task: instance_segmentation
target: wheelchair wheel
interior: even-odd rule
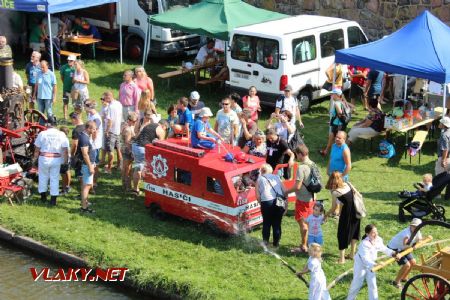
[[[445,209],[444,207],[440,205],[436,205],[436,206],[433,213],[433,219],[443,221],[445,222],[446,220],[445,213]]]

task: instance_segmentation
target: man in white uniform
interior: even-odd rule
[[[50,194],[51,196],[50,205],[56,205],[56,199],[59,194],[59,185],[60,169],[62,164],[67,165],[68,163],[68,154],[69,144],[65,134],[53,126],[57,125],[56,119],[52,114],[48,119],[47,130],[40,132],[35,142],[36,149],[35,147],[34,159],[38,161],[39,180],[38,189],[41,196],[41,200],[46,203],[47,197],[48,184],[50,180]]]

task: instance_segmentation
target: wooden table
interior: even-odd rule
[[[189,69],[182,67],[180,67],[176,70],[160,74],[158,74],[158,77],[163,79],[167,79],[168,81],[168,88],[170,85],[170,80],[171,78],[181,76],[181,75],[190,73],[194,74],[195,78],[195,85],[196,87],[200,77],[200,71],[215,67],[217,65],[224,62],[224,58],[219,58],[218,60],[209,62],[201,65],[193,65],[193,67]]]
[[[414,123],[411,125],[398,129],[392,128],[387,130],[387,131],[394,132],[398,132],[405,135],[405,147],[408,145],[409,141],[410,132],[415,129],[420,127],[423,126],[430,124],[436,120],[440,119],[442,117],[443,113],[443,108],[441,107],[436,107],[434,113],[434,117],[430,118]],[[430,131],[428,127],[427,132]],[[406,150],[405,152],[405,159],[406,157]]]
[[[87,37],[70,37],[65,39],[66,42],[69,43],[77,44],[79,46],[77,47],[92,45],[93,57],[95,60],[95,44],[100,42],[103,40]]]

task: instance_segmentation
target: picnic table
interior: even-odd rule
[[[434,116],[420,121],[415,122],[412,124],[404,127],[400,129],[392,128],[386,130],[392,132],[397,132],[405,135],[405,159],[407,156],[406,146],[409,145],[410,133],[414,130],[423,126],[430,125],[436,120],[440,119],[442,116],[444,111],[442,107],[436,107],[434,110]],[[418,130],[413,137],[411,141],[419,142],[421,148],[425,141],[431,126],[427,126],[427,130]],[[420,149],[419,151],[419,165],[420,163]]]
[[[167,79],[168,88],[170,85],[170,79],[176,77],[186,74],[194,74],[195,82],[195,87],[198,84],[200,76],[200,72],[203,70],[207,70],[214,67],[219,64],[224,62],[224,58],[219,58],[218,60],[207,62],[203,64],[199,65],[193,65],[193,67],[192,68],[180,67],[173,71],[165,72],[167,73],[158,74],[158,77],[163,79]]]
[[[102,40],[89,37],[82,37],[72,36],[74,37],[69,37],[64,40],[68,43],[77,44],[80,49],[80,46],[85,46],[92,45],[92,51],[94,60],[95,58],[95,44],[101,42]]]

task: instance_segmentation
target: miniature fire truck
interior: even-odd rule
[[[238,147],[226,146],[222,145],[215,150],[208,150],[189,148],[186,139],[169,139],[165,141],[156,141],[152,144],[147,145],[145,153],[146,161],[144,172],[145,206],[151,209],[153,214],[160,214],[167,213],[200,223],[205,224],[213,230],[233,234],[244,232],[262,223],[262,218],[259,204],[256,199],[254,185],[260,168],[265,162],[264,158],[243,154]],[[290,187],[295,183],[292,179],[284,181],[285,187]],[[239,158],[236,160],[225,160],[226,156]],[[290,174],[295,174],[296,166],[295,164]],[[275,172],[283,166],[281,165],[276,168]]]

